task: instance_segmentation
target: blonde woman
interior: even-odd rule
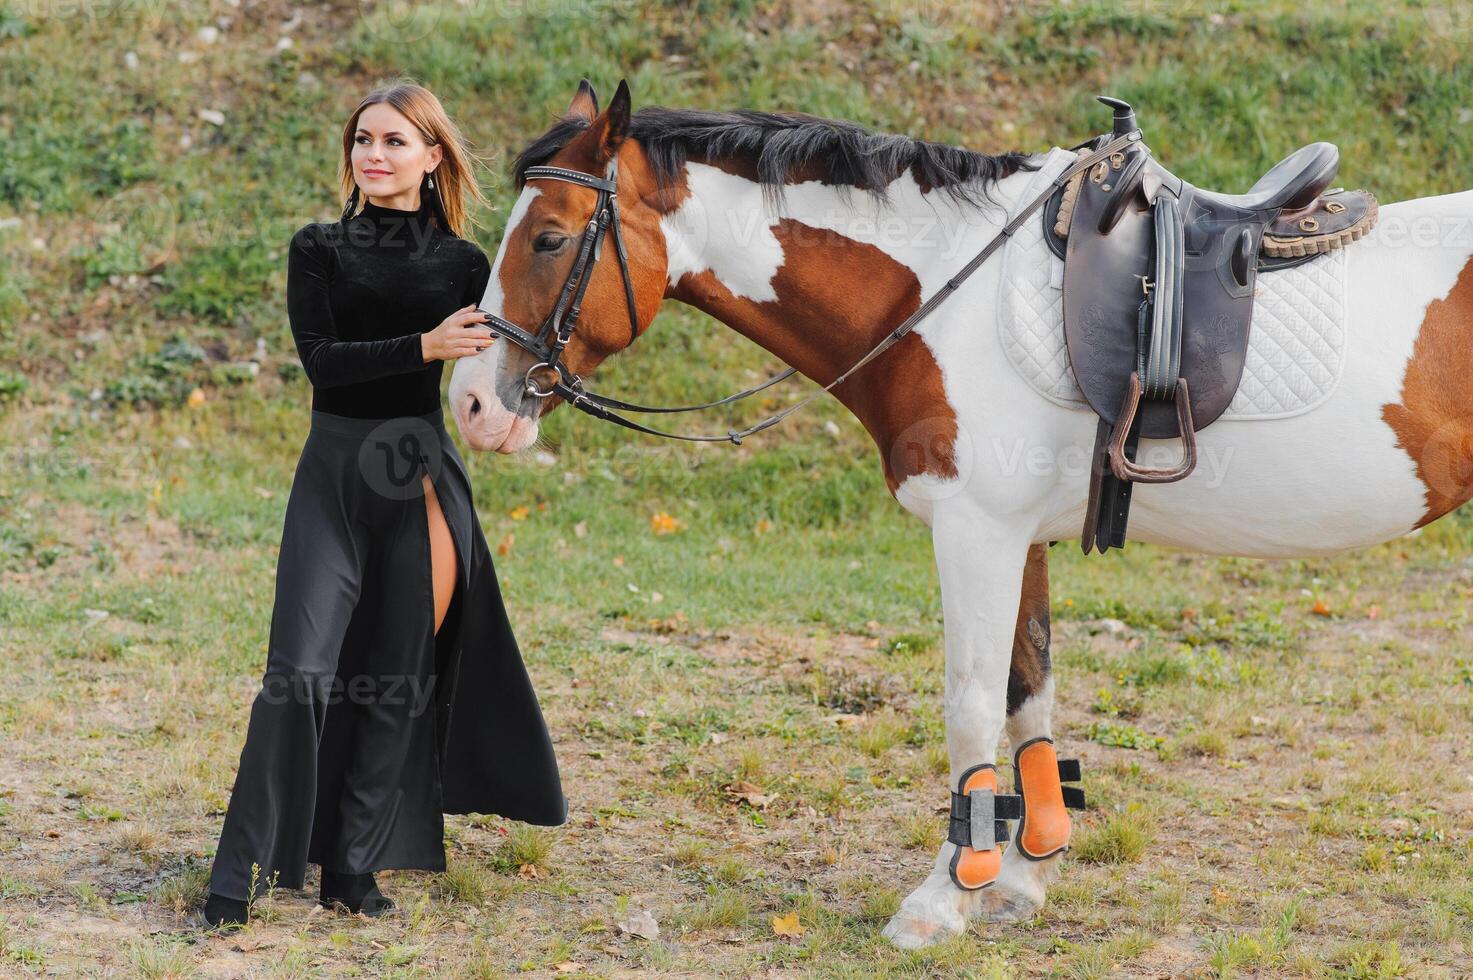
[[[486,254],[467,237],[467,198],[481,199],[466,145],[436,97],[422,86],[403,82],[376,90],[363,99],[343,126],[340,176],[348,202],[338,222],[308,224],[293,235],[288,254],[287,301],[291,330],[312,391],[311,424],[287,501],[264,678],[251,710],[245,745],[213,865],[204,919],[215,927],[245,923],[254,897],[273,887],[303,888],[307,863],[321,866],[320,901],[376,917],[395,906],[378,888],[373,873],[385,869],[444,870],[443,813],[488,812],[549,826],[564,822],[566,810],[553,748],[506,615],[487,544],[477,521],[465,467],[443,424],[440,389],[443,362],[481,351],[493,338],[476,306],[490,278]]]

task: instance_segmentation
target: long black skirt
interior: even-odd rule
[[[308,862],[345,874],[390,869],[444,870],[443,813],[491,813],[548,826],[563,823],[567,812],[551,741],[506,614],[488,547],[475,514],[466,468],[437,411],[425,415],[386,419],[357,419],[314,411],[286,507],[265,673],[251,712],[246,740],[212,870],[210,891],[243,901],[272,887],[302,888]],[[457,550],[458,582],[442,626],[435,632],[432,570],[422,473],[429,473]]]

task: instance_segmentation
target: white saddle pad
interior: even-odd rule
[[[1343,248],[1323,255],[1293,269],[1259,273],[1245,366],[1239,389],[1221,418],[1247,420],[1282,418],[1307,412],[1330,396],[1342,373],[1346,344],[1346,257]],[[998,308],[1000,337],[1008,357],[1022,377],[1041,394],[1055,402],[1072,408],[1086,405],[1068,362],[1063,325],[1063,262],[1048,249],[1042,217],[1036,214],[1016,233],[1005,248]],[[1022,194],[1008,205],[1011,215],[1035,197],[1077,157],[1072,151],[1054,148]]]

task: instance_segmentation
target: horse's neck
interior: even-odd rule
[[[688,167],[689,197],[661,223],[666,235],[670,296],[712,315],[821,384],[829,382],[865,354],[971,255],[970,243],[995,231],[997,215],[955,205],[941,193],[923,194],[908,173],[889,187],[889,201],[881,207],[863,190],[838,188],[813,181],[788,186],[780,215],[765,206],[759,184],[701,163]]]
[[[661,222],[666,237],[670,295],[715,317],[822,385],[827,384],[862,358],[974,253],[976,243],[994,235],[1000,213],[955,205],[941,193],[923,194],[908,173],[890,185],[888,203],[881,207],[863,190],[850,189],[848,195],[816,181],[788,186],[780,216],[765,207],[759,184],[710,166],[692,163],[687,172],[690,196]],[[862,421],[887,458],[887,478],[903,479],[905,472],[889,473],[894,440],[922,420],[937,420],[944,429],[954,417],[944,395],[939,366],[922,340],[912,334],[833,392]]]

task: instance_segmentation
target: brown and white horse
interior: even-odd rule
[[[989,199],[1017,202],[1041,157],[990,156],[800,115],[646,109],[633,114],[624,84],[604,112],[584,82],[564,118],[522,152],[516,171],[544,163],[606,177],[614,157],[639,330],[646,329],[667,297],[701,308],[822,385],[832,381],[945,283],[1008,219]],[[1264,557],[1321,555],[1393,539],[1438,518],[1473,495],[1473,192],[1384,206],[1379,229],[1345,253],[1345,354],[1334,389],[1310,411],[1252,424],[1225,418],[1199,432],[1199,454],[1219,462],[1174,485],[1135,487],[1130,537],[1205,553]],[[901,342],[833,391],[872,434],[891,494],[932,529],[945,617],[945,713],[952,788],[968,769],[995,760],[1004,730],[1014,748],[1048,735],[1054,694],[1049,654],[1046,542],[1080,537],[1096,418],[1088,409],[1045,397],[1009,362],[996,329],[1002,266],[994,260]],[[596,195],[586,186],[543,180],[526,183],[510,215],[481,308],[523,325],[542,322],[567,276]],[[992,887],[963,891],[948,873],[956,845],[943,843],[931,874],[909,896],[884,931],[897,944],[914,947],[959,932],[971,918],[1016,919],[1039,907],[1059,856],[1034,861],[1009,846]],[[448,397],[462,437],[475,449],[512,453],[532,445],[540,416],[557,401],[523,394],[532,355],[500,339],[483,353],[456,362]],[[564,358],[580,376],[632,342],[623,285],[608,249],[592,274],[581,322]]]

